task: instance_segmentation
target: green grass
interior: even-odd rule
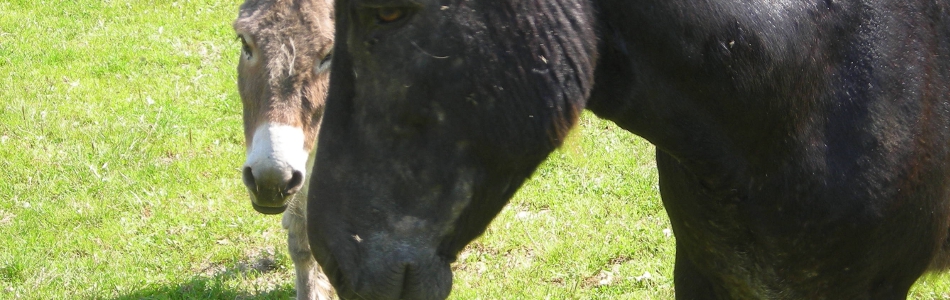
[[[13,1],[0,4],[0,182],[0,298],[55,299],[84,298],[171,298],[230,298],[266,294],[282,299],[293,295],[292,264],[287,256],[278,217],[266,217],[250,211],[237,169],[243,161],[240,106],[235,87],[234,59],[239,47],[230,28],[238,3],[210,0],[155,3],[151,1]]]
[[[230,27],[240,1],[5,1],[0,2],[0,299],[286,299],[293,296],[293,270],[278,217],[261,215],[251,210],[237,170],[244,160],[239,100],[235,88],[235,62],[240,48]],[[455,265],[455,299],[669,299],[673,297],[672,270],[674,239],[664,232],[670,227],[658,197],[652,145],[587,114],[564,148],[553,154],[481,238],[470,246]],[[928,277],[914,289],[912,299],[950,299],[950,276]]]
[[[657,178],[652,146],[643,140],[589,114],[585,114],[582,122],[562,149],[552,154],[530,182],[524,186],[493,223],[486,234],[463,252],[456,267],[456,288],[453,295],[466,299],[673,299],[672,267],[675,245],[669,231],[668,220],[658,195]]]

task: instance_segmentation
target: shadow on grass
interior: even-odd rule
[[[210,266],[201,271],[206,275],[198,275],[186,282],[177,285],[173,284],[162,286],[149,286],[125,295],[113,298],[114,300],[153,299],[172,299],[176,300],[207,299],[294,299],[296,292],[292,281],[282,284],[273,282],[281,280],[268,275],[276,272],[280,268],[271,256],[257,259],[252,262],[238,262],[234,266],[227,268],[220,266]],[[257,292],[253,286],[259,286],[262,281],[272,287],[264,291]]]
[[[270,291],[255,294],[236,290],[227,286],[214,278],[200,278],[200,277],[176,286],[167,286],[147,288],[112,299],[119,300],[148,299],[172,299],[176,300],[193,299],[293,299],[296,293],[292,284],[282,286]]]

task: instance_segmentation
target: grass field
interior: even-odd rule
[[[31,1],[5,0],[0,3],[0,299],[286,299],[294,296],[292,263],[285,250],[286,241],[277,216],[258,215],[250,207],[237,170],[244,160],[239,101],[235,86],[235,65],[240,47],[230,26],[240,2],[212,0],[148,1]],[[481,238],[470,246],[455,265],[455,287],[453,299],[671,299],[674,240],[670,235],[667,218],[659,199],[651,144],[587,114],[564,148],[554,153]],[[928,277],[913,290],[912,299],[950,299],[950,276]]]

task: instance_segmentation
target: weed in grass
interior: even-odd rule
[[[0,269],[0,279],[5,282],[12,283],[19,283],[24,280],[23,265],[15,261],[4,265]]]

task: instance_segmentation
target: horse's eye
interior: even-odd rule
[[[406,9],[402,8],[379,8],[376,12],[376,16],[377,22],[381,24],[394,22],[399,20],[403,18],[407,14]]]
[[[250,46],[248,44],[243,35],[238,36],[242,44],[242,51],[246,59],[251,59],[252,55],[252,51]]]

